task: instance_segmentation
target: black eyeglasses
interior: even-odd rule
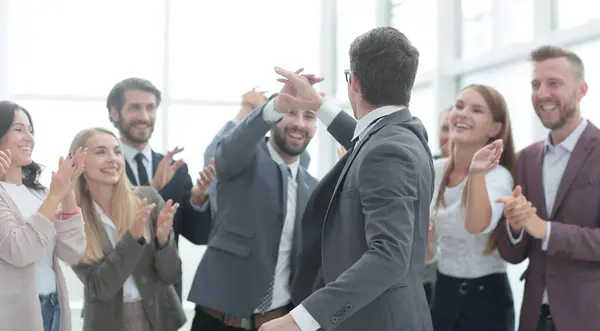
[[[351,70],[347,69],[345,71],[344,69],[345,78],[347,82],[350,82],[350,76],[351,78],[350,71]]]

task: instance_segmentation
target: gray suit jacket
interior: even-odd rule
[[[338,162],[316,187],[307,205],[303,225],[303,248],[299,273],[307,277],[318,272],[314,293],[307,295],[306,289],[294,288],[294,301],[302,304],[321,326],[323,330],[427,331],[432,330],[432,322],[422,282],[426,241],[428,232],[429,205],[432,198],[434,174],[432,158],[427,143],[427,134],[421,122],[406,109],[387,116],[375,124],[364,138]],[[341,112],[333,122],[345,122],[347,132],[352,132],[354,125],[349,125],[348,114]],[[339,141],[348,149],[351,145],[349,140]],[[321,241],[321,246],[315,249],[315,241]]]
[[[215,161],[218,180],[216,190],[218,205],[206,251],[199,266],[187,300],[202,306],[212,308],[229,315],[246,318],[250,317],[264,295],[273,277],[286,210],[287,182],[287,172],[273,161],[267,148],[265,135],[274,124],[266,122],[263,118],[263,106],[256,109],[226,135],[217,142]],[[295,234],[300,226],[300,222],[308,197],[318,182],[301,165],[297,175],[298,186]],[[292,275],[298,258],[300,236],[294,235],[292,254]]]
[[[204,157],[204,165],[205,167],[209,165],[210,159],[215,157],[217,145],[222,138],[227,135],[236,127],[236,123],[233,121],[228,121],[219,131],[212,140],[208,146],[205,150]],[[209,199],[210,209],[213,219],[216,213],[217,207],[217,193],[216,195],[217,179],[209,188]],[[308,169],[310,162],[310,156],[308,151],[304,150],[300,155],[300,165],[306,169]]]
[[[128,277],[133,274],[138,289],[142,297],[142,303],[152,331],[172,331],[177,330],[186,323],[186,318],[178,297],[172,284],[178,281],[181,270],[181,262],[179,258],[174,237],[172,232],[168,245],[158,250],[155,241],[142,246],[127,232],[113,248],[109,240],[105,235],[104,245],[105,259],[92,264],[78,264],[72,268],[84,285],[84,306],[83,311],[84,331],[125,331],[123,319],[123,286]],[[138,187],[136,193],[140,199],[147,198],[149,203],[158,204],[151,216],[151,237],[154,238],[157,217],[164,204],[163,198],[151,187]]]

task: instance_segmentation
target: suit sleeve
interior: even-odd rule
[[[551,230],[548,234],[549,238],[547,251],[549,255],[569,259],[593,262],[600,262],[600,228],[585,228],[575,224],[567,224],[560,222],[551,222]]]
[[[89,264],[81,263],[72,267],[75,273],[82,282],[87,291],[95,298],[101,301],[105,301],[112,300],[114,297],[123,286],[128,277],[133,273],[143,254],[145,247],[139,243],[127,232],[115,246],[114,250],[107,256],[103,260]]]
[[[226,180],[238,174],[253,161],[258,151],[259,144],[266,134],[278,120],[275,116],[271,122],[268,114],[264,112],[267,104],[272,103],[273,98],[277,95],[273,95],[267,102],[247,115],[232,131],[217,142],[215,157],[215,166],[218,180]]]
[[[327,127],[328,132],[334,137],[334,139],[348,150],[351,146],[351,141],[353,137],[357,121],[350,115],[336,106],[332,100],[326,100],[317,113],[320,119]]]
[[[332,330],[339,323],[364,307],[407,275],[410,261],[415,221],[415,203],[418,198],[418,185],[419,171],[406,150],[399,146],[391,144],[380,144],[367,153],[359,170],[359,194],[365,221],[366,238],[368,249],[357,262],[333,281],[307,298],[302,304],[324,330]]]

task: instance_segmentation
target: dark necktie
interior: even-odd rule
[[[143,159],[144,157],[142,153],[138,153],[135,157],[136,163],[137,163],[138,181],[138,186],[149,186],[149,180],[145,165],[144,166]]]

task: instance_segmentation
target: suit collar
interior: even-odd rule
[[[387,105],[375,109],[368,113],[359,120],[357,122],[352,140],[363,139],[366,135],[370,127],[383,117],[404,109],[407,107],[399,105]]]
[[[566,139],[559,144],[553,145],[551,141],[551,136],[549,133],[544,143],[544,153],[553,148],[557,148],[561,147],[565,149],[570,153],[574,150],[576,145],[587,127],[588,121],[584,119],[569,135]]]

